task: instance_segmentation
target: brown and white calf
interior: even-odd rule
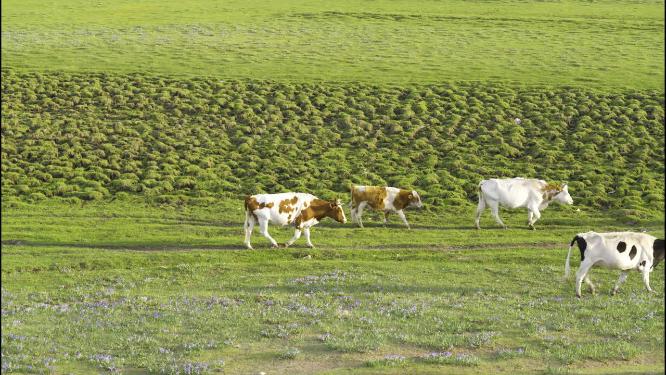
[[[497,223],[506,229],[507,227],[499,216],[499,207],[513,208],[528,208],[528,227],[535,229],[534,224],[541,216],[541,212],[552,202],[572,205],[573,200],[568,191],[568,186],[564,184],[547,183],[545,180],[518,178],[489,179],[480,181],[478,189],[479,199],[475,220],[476,228],[480,230],[480,216],[488,206]]]
[[[360,227],[363,228],[362,219],[363,211],[365,207],[370,207],[371,209],[384,212],[384,223],[387,223],[387,219],[390,212],[396,212],[407,228],[410,228],[403,211],[406,207],[413,207],[422,208],[422,203],[419,194],[414,190],[406,190],[393,187],[363,186],[358,186],[352,185],[351,190],[351,212],[352,222],[357,222]]]
[[[595,288],[588,275],[589,270],[596,265],[608,268],[623,270],[611,293],[616,294],[620,286],[626,279],[630,270],[634,269],[642,273],[645,286],[648,291],[652,291],[649,284],[649,274],[664,257],[664,239],[658,239],[648,234],[631,232],[618,232],[602,233],[588,232],[577,234],[570,243],[565,265],[565,278],[569,276],[571,248],[577,243],[581,256],[581,263],[576,273],[575,292],[577,297],[581,296],[581,285],[583,280],[589,285],[591,292],[595,294]]]
[[[305,193],[280,193],[278,194],[260,194],[249,196],[245,199],[245,209],[246,217],[244,226],[245,232],[245,244],[247,248],[252,249],[250,240],[254,226],[258,222],[261,234],[271,242],[272,247],[278,247],[277,243],[268,232],[268,222],[280,225],[294,225],[295,229],[294,236],[284,245],[287,247],[294,243],[304,233],[308,247],[313,247],[310,238],[310,228],[327,216],[341,223],[346,223],[346,218],[339,200],[333,201],[322,200],[313,195]]]

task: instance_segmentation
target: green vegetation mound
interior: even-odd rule
[[[476,187],[481,178],[521,176],[568,182],[576,204],[597,208],[618,208],[662,212],[664,203],[664,91],[643,90],[607,93],[569,87],[526,87],[481,83],[442,84],[404,87],[377,86],[355,83],[281,83],[266,81],[223,81],[211,78],[177,79],[140,75],[25,73],[2,70],[2,194],[29,201],[61,196],[73,200],[98,200],[126,194],[141,195],[154,202],[205,200],[262,192],[307,191],[324,197],[347,196],[350,183],[389,185],[418,189],[431,207],[476,205]]]

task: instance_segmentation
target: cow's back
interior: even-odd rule
[[[640,262],[646,259],[652,261],[653,257],[652,248],[654,242],[656,238],[646,233],[626,232],[610,232],[604,233],[589,232],[578,234],[578,236],[584,238],[587,243],[586,256],[596,256],[600,258],[598,265],[610,268],[629,269],[636,268]]]
[[[497,202],[503,206],[511,208],[525,207],[531,199],[537,198],[539,194],[538,191],[541,184],[545,184],[543,180],[519,178],[506,178],[502,179],[492,179],[482,180],[478,186],[483,194],[485,199],[489,199]]]
[[[272,223],[280,225],[286,225],[292,223],[305,207],[306,207],[316,198],[314,195],[306,193],[298,193],[290,192],[288,193],[264,194],[259,194],[251,196],[259,204],[259,209],[255,211],[255,215],[265,217]]]
[[[376,186],[358,186],[354,185],[351,190],[352,194],[352,207],[356,207],[362,202],[367,202],[368,206],[374,209],[381,210],[385,208],[386,199],[389,193],[389,188]]]

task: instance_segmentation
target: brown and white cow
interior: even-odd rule
[[[307,247],[313,247],[310,238],[310,228],[327,216],[339,222],[346,223],[346,218],[339,200],[333,201],[322,200],[313,195],[305,193],[295,193],[267,194],[260,194],[249,196],[245,199],[245,209],[246,217],[244,226],[245,232],[245,246],[251,250],[250,238],[255,224],[259,224],[261,234],[265,236],[271,243],[273,247],[278,247],[277,243],[268,232],[268,222],[280,225],[294,225],[295,229],[294,236],[284,245],[287,247],[294,243],[301,236],[301,232],[305,235]]]
[[[387,219],[390,212],[396,212],[407,228],[410,228],[403,211],[406,207],[414,207],[421,208],[422,204],[419,194],[414,190],[406,190],[393,187],[365,186],[361,186],[351,185],[351,212],[352,222],[357,222],[360,227],[363,228],[362,218],[362,214],[365,207],[370,207],[371,209],[384,212],[384,223],[387,223]]]
[[[647,290],[652,292],[649,282],[649,274],[664,259],[665,251],[664,239],[658,239],[646,233],[626,232],[614,232],[604,233],[589,232],[576,234],[570,244],[565,264],[565,279],[570,274],[570,259],[572,247],[577,244],[580,250],[581,262],[576,274],[575,287],[575,293],[577,297],[581,297],[581,285],[584,280],[594,295],[595,287],[588,275],[590,269],[595,266],[622,270],[621,275],[610,294],[616,294],[622,284],[626,279],[630,270],[634,269],[642,273],[644,283]]]

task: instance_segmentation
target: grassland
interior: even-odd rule
[[[2,373],[253,374],[556,373],[595,374],[664,373],[664,267],[651,274],[654,294],[647,293],[635,272],[614,298],[608,293],[619,274],[595,269],[592,274],[600,295],[575,299],[572,280],[561,279],[567,244],[576,232],[635,229],[664,237],[664,1],[655,1],[270,1],[54,1],[2,1]],[[427,208],[407,215],[414,230],[403,230],[396,219],[386,228],[370,215],[365,230],[326,221],[313,229],[314,250],[297,241],[294,248],[274,250],[255,232],[253,252],[242,249],[242,196],[253,193],[297,190],[346,199],[350,182],[417,188]],[[502,212],[510,230],[499,230],[486,214],[480,232],[471,228],[477,183],[481,178],[522,175],[569,183],[575,207],[548,207],[534,232],[525,229],[525,212]],[[291,237],[291,229],[270,227],[279,243]]]
[[[510,176],[534,176],[553,181],[568,181],[576,204],[589,208],[620,210],[631,221],[664,213],[664,94],[655,90],[629,90],[610,94],[582,88],[541,87],[524,88],[507,85],[454,83],[407,87],[322,83],[289,84],[269,81],[221,81],[212,79],[181,79],[144,75],[17,73],[8,69],[3,73],[2,192],[6,195],[34,201],[57,197],[71,200],[109,200],[119,194],[140,195],[155,203],[182,204],[193,200],[210,202],[223,197],[239,198],[251,193],[292,190],[312,192],[325,198],[347,197],[350,183],[387,185],[418,189],[429,206],[449,209],[476,204],[478,183],[483,178]]]
[[[64,2],[18,1],[2,1],[2,59],[5,66],[32,71],[105,72],[129,73],[149,72],[167,75],[196,76],[207,75],[228,79],[248,78],[287,81],[340,81],[407,84],[452,81],[486,81],[612,88],[664,88],[664,5],[663,1],[426,1],[335,1],[228,1],[219,4],[204,0],[167,4],[157,0],[98,2],[71,0]]]
[[[314,250],[299,242],[288,250],[269,250],[267,241],[255,234],[255,251],[242,250],[242,213],[237,202],[227,201],[207,207],[157,208],[139,201],[75,205],[50,202],[4,205],[2,219],[2,347],[4,371],[27,373],[47,372],[198,373],[349,373],[484,373],[501,371],[516,373],[663,373],[664,286],[663,267],[652,275],[653,294],[646,293],[638,274],[632,274],[619,295],[612,297],[608,293],[618,273],[598,269],[591,274],[601,293],[575,299],[571,280],[561,280],[568,239],[580,229],[626,230],[624,223],[590,213],[559,209],[544,212],[544,231],[523,230],[524,213],[504,214],[513,229],[498,230],[486,215],[482,232],[471,228],[472,210],[446,215],[408,212],[414,230],[406,231],[395,220],[384,229],[376,220],[363,230],[325,221],[313,231]],[[272,234],[282,243],[291,236],[290,229],[271,227]],[[655,220],[642,228],[663,237],[663,222]]]

